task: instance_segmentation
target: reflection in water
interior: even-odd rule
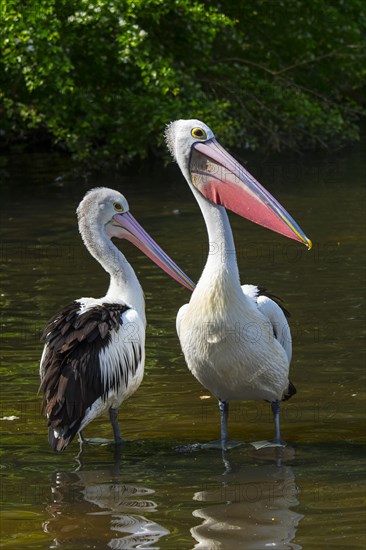
[[[288,466],[273,463],[264,465],[260,464],[241,466],[238,472],[227,471],[223,483],[218,487],[195,493],[193,499],[197,501],[212,502],[209,506],[195,510],[192,515],[203,520],[201,524],[191,529],[191,534],[197,542],[194,548],[207,549],[225,549],[242,548],[246,550],[257,550],[273,548],[300,550],[301,546],[291,542],[295,536],[298,525],[303,516],[290,509],[299,504],[297,497],[298,490],[295,483],[294,471]]]
[[[155,491],[142,487],[123,483],[109,471],[94,470],[94,471],[61,472],[54,474],[51,487],[53,502],[46,508],[51,518],[43,524],[43,529],[52,536],[53,541],[49,548],[71,544],[96,547],[94,543],[115,549],[156,548],[154,544],[162,537],[168,535],[169,531],[155,522],[143,516],[141,512],[145,513],[155,511],[158,505],[148,497]]]

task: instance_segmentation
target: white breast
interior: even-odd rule
[[[178,332],[183,352],[188,366],[196,378],[217,397],[223,400],[241,399],[264,399],[271,400],[280,399],[288,384],[289,361],[284,350],[274,337],[271,325],[266,317],[260,313],[255,303],[241,293],[229,299],[223,297],[222,288],[218,300],[214,293],[208,297],[207,293],[195,292],[189,304],[180,310]]]

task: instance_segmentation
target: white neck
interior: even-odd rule
[[[234,293],[239,289],[241,292],[239,273],[237,263],[234,239],[228,217],[225,208],[214,204],[209,201],[189,182],[191,188],[201,209],[206,224],[209,241],[209,250],[206,264],[199,282],[203,281],[206,286],[211,282],[216,281],[223,285],[229,286]]]
[[[120,251],[112,242],[103,229],[87,226],[81,222],[79,229],[85,245],[90,253],[101,265],[110,276],[110,285],[107,293],[105,297],[106,301],[119,303],[121,302],[135,309],[143,319],[145,316],[145,305],[143,292],[134,270],[125,257]]]

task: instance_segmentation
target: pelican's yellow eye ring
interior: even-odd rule
[[[123,206],[118,202],[114,202],[113,206],[116,211],[119,212],[119,213],[124,211]]]
[[[193,138],[200,139],[200,140],[207,139],[207,135],[205,131],[201,128],[200,127],[196,127],[191,130],[191,134]]]

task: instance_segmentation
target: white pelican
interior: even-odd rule
[[[70,303],[47,324],[43,336],[45,343],[40,365],[41,388],[44,394],[42,409],[48,420],[48,439],[53,450],[62,451],[78,433],[97,416],[108,411],[112,425],[116,444],[122,441],[118,424],[118,407],[138,389],[143,377],[145,352],[145,308],[143,292],[133,269],[124,256],[111,241],[112,237],[129,240],[172,277],[191,290],[195,287],[192,282],[143,229],[129,212],[129,205],[124,196],[118,192],[107,188],[96,188],[88,192],[77,208],[79,230],[86,248],[110,276],[110,284],[107,294],[102,298],[81,298]]]
[[[252,285],[240,285],[239,275],[232,232],[225,207],[241,216],[303,243],[311,248],[311,242],[281,205],[219,144],[210,128],[200,120],[178,120],[167,126],[166,133],[167,145],[178,164],[200,207],[207,227],[210,250],[203,272],[189,302],[179,310],[177,318],[177,331],[187,365],[199,382],[218,398],[221,420],[221,443],[223,448],[227,448],[228,438],[227,424],[229,400],[266,400],[271,401],[275,424],[275,446],[282,446],[280,434],[280,401],[287,399],[297,391],[288,379],[292,348],[290,332],[284,312],[272,296],[266,296],[260,287]]]

